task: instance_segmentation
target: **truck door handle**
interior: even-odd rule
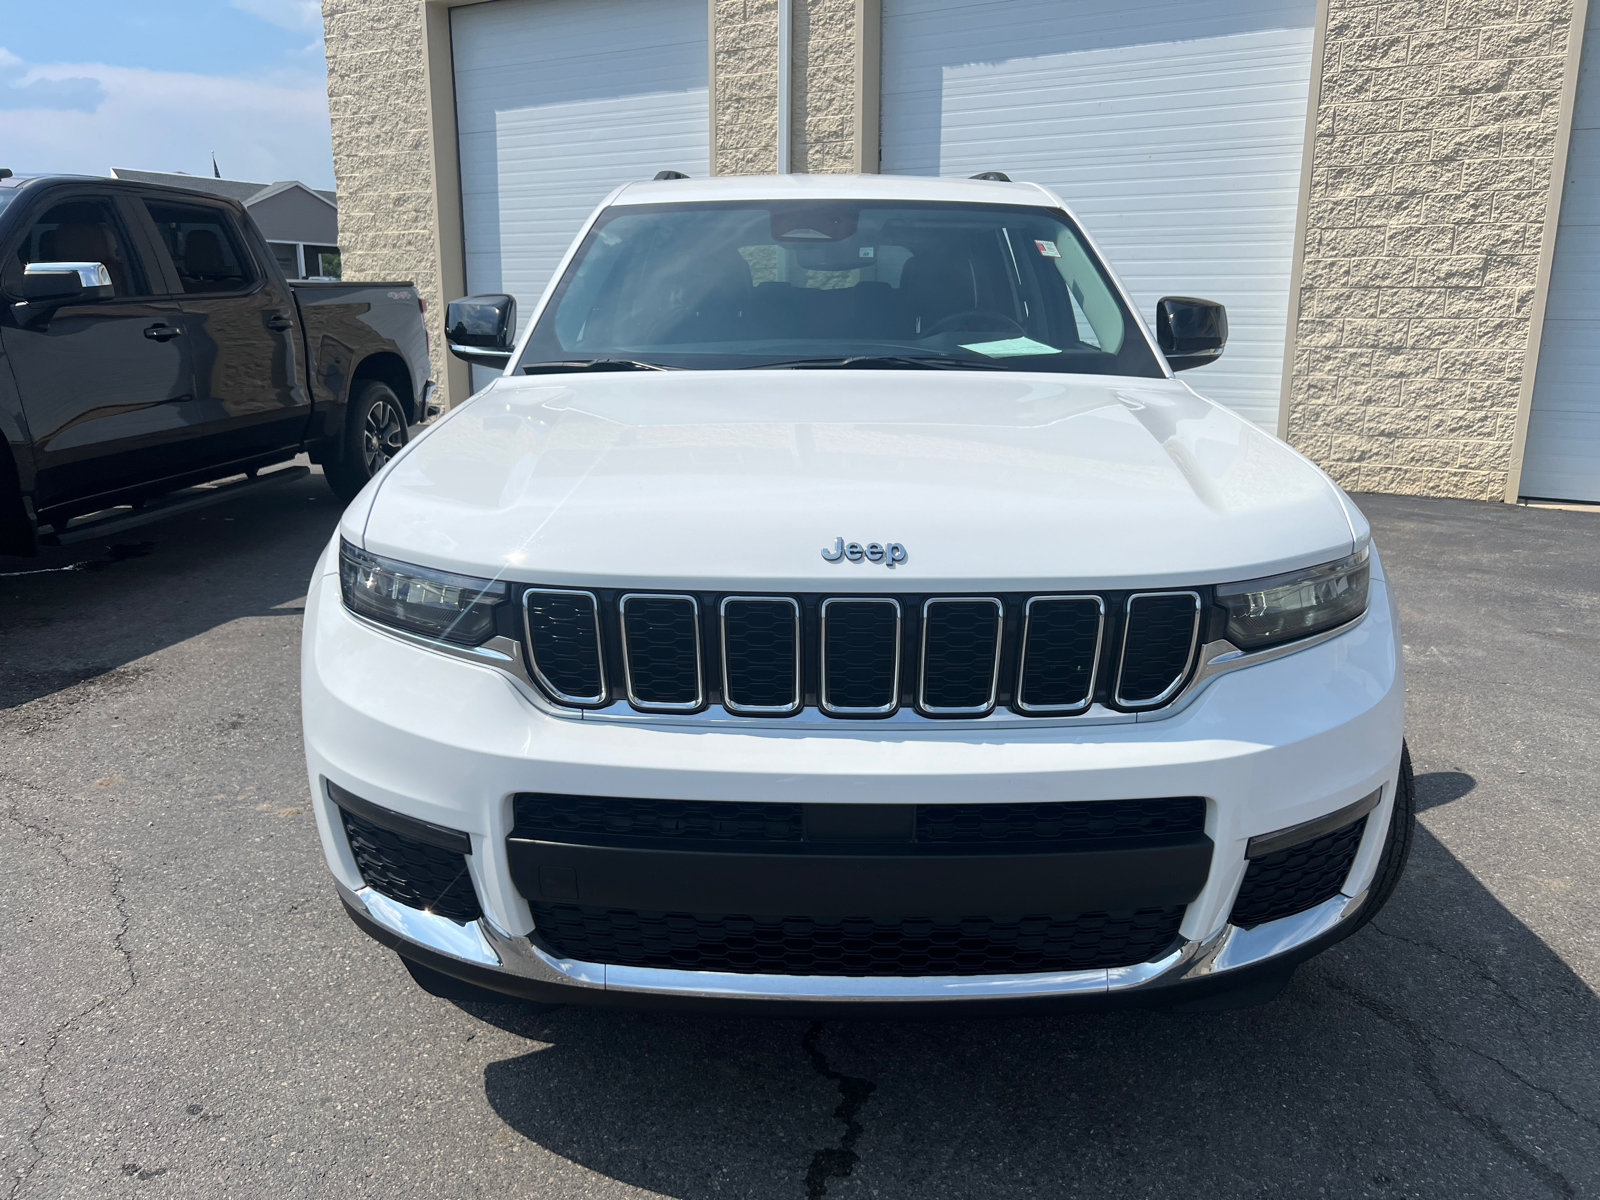
[[[282,314],[275,314],[266,321],[267,327],[271,330],[281,332],[292,328],[293,322],[287,317]]]
[[[157,324],[144,329],[144,336],[149,339],[157,341],[164,342],[181,335],[183,331],[181,329],[163,324]]]

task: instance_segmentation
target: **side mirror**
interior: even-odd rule
[[[465,297],[449,302],[446,315],[446,337],[451,353],[467,362],[488,367],[504,368],[510,360],[515,337],[516,317],[516,302],[512,296],[503,294],[485,294]]]
[[[1228,326],[1225,308],[1222,304],[1206,300],[1183,297],[1164,297],[1156,305],[1156,329],[1158,343],[1174,372],[1205,365],[1219,358],[1227,341]]]
[[[106,267],[100,262],[37,262],[28,264],[24,268],[23,293],[25,301],[65,303],[84,299],[109,298],[113,292],[112,280]]]

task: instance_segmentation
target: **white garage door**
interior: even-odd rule
[[[1519,490],[1526,497],[1600,502],[1600,337],[1600,78],[1600,14],[1591,14],[1586,28],[1554,259]]]
[[[500,0],[451,10],[451,19],[468,289],[472,292],[506,292],[515,296],[524,323],[584,219],[615,186],[671,168],[702,178],[709,170],[706,0]]]
[[[1227,305],[1231,340],[1220,362],[1183,376],[1193,387],[1270,430],[1277,419],[1315,16],[1315,0],[974,0],[883,0],[882,171],[902,174],[964,176],[991,169],[1050,186],[1078,213],[1131,291],[1147,322],[1162,295],[1191,295]]]

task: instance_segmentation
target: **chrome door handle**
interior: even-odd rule
[[[274,314],[266,323],[268,328],[274,331],[281,332],[292,328],[293,322],[288,318],[280,314]]]
[[[165,342],[182,334],[182,329],[162,324],[158,324],[144,329],[144,336],[149,339],[161,342]]]

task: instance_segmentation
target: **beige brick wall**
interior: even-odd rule
[[[1486,499],[1503,498],[1511,457],[1557,134],[1572,8],[1565,0],[1331,0],[1325,44],[1287,425],[1287,438],[1351,489]]]
[[[854,170],[856,126],[856,0],[794,0],[793,64],[791,142],[791,169],[796,172],[817,173],[848,172]]]
[[[714,0],[712,7],[712,172],[717,175],[763,174],[775,171],[778,95],[778,0]]]
[[[340,244],[344,277],[357,280],[413,280],[427,302],[434,380],[444,380],[443,303],[440,288],[424,52],[422,0],[323,0],[334,167],[340,207]]]
[[[775,170],[778,111],[778,0],[713,0],[713,173],[718,174],[765,174]],[[844,172],[854,169],[857,116],[856,0],[792,0],[790,164],[794,172]]]

